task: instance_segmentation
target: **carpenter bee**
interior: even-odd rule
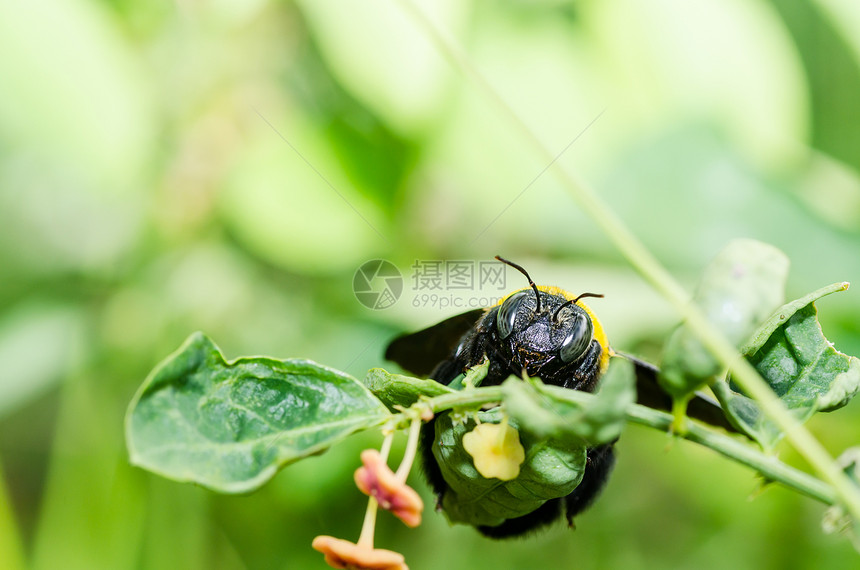
[[[526,277],[529,287],[511,293],[492,308],[475,310],[453,317],[424,330],[396,338],[388,346],[385,356],[413,374],[426,376],[446,385],[470,368],[488,359],[488,371],[481,385],[498,385],[512,375],[538,377],[545,383],[588,392],[594,391],[612,356],[622,356],[633,363],[637,379],[638,403],[667,411],[671,406],[671,400],[656,383],[657,368],[641,360],[614,352],[599,320],[582,299],[602,295],[587,293],[573,295],[557,287],[537,286],[521,266],[497,256],[498,260],[516,269]],[[542,527],[564,515],[571,527],[574,516],[586,509],[601,492],[615,463],[613,443],[587,449],[583,479],[568,496],[547,501],[528,514],[508,519],[496,526],[476,526],[481,533],[492,538],[514,537]],[[449,487],[433,454],[434,420],[422,427],[421,448],[425,473],[441,507],[443,498]],[[687,414],[710,423],[732,430],[717,402],[703,395],[691,400]]]

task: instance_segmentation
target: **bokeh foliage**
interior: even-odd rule
[[[309,542],[318,533],[357,537],[364,500],[350,483],[360,448],[379,440],[368,436],[286,470],[264,489],[247,497],[227,497],[159,479],[129,466],[122,438],[124,408],[149,370],[194,330],[205,330],[231,359],[243,354],[310,358],[359,376],[381,363],[385,342],[399,330],[424,327],[458,310],[412,306],[409,273],[415,259],[487,260],[500,253],[520,263],[540,282],[606,294],[596,307],[615,347],[653,357],[678,318],[629,268],[549,174],[534,180],[545,167],[467,78],[450,68],[426,34],[391,0],[218,1],[194,3],[38,0],[0,5],[0,375],[0,566],[7,568],[322,568]],[[860,8],[853,0],[691,0],[426,1],[421,4],[549,147],[559,151],[580,136],[559,162],[591,183],[670,269],[689,283],[729,239],[746,236],[775,244],[791,258],[788,298],[843,279],[860,286]],[[523,541],[490,544],[469,528],[451,528],[431,512],[417,532],[382,518],[379,545],[403,551],[412,567],[841,568],[857,562],[849,543],[819,532],[820,506],[780,489],[769,489],[748,501],[757,484],[748,471],[686,444],[629,427],[618,444],[620,460],[606,493],[573,533],[562,527]],[[359,264],[375,257],[392,260],[407,277],[403,299],[386,311],[368,311],[351,294],[352,275]],[[826,334],[846,354],[860,354],[860,296],[851,290],[817,305]],[[810,426],[835,454],[859,440],[860,414],[857,403]]]

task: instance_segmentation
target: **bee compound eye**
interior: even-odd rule
[[[573,321],[569,334],[566,336],[559,349],[559,355],[562,361],[566,363],[570,363],[576,361],[584,355],[590,345],[593,338],[593,326],[590,318],[582,312],[575,312],[571,318]]]
[[[531,292],[521,291],[511,296],[503,302],[498,311],[496,319],[498,332],[501,339],[506,339],[513,333],[515,322],[520,308],[530,293]]]

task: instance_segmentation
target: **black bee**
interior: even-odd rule
[[[466,370],[488,359],[489,369],[482,385],[498,385],[512,375],[538,377],[545,383],[588,392],[594,391],[612,356],[623,356],[633,362],[637,378],[638,403],[668,411],[672,401],[656,384],[657,369],[646,362],[614,352],[610,347],[601,323],[582,299],[601,295],[586,293],[575,296],[557,287],[537,286],[522,267],[497,256],[497,259],[521,272],[528,279],[529,287],[512,293],[492,308],[474,310],[448,319],[427,329],[397,338],[388,347],[385,356],[413,374],[429,377],[446,385]],[[574,517],[588,507],[599,494],[607,481],[615,461],[613,443],[588,449],[585,470],[580,484],[566,497],[550,500],[526,515],[506,520],[497,526],[477,526],[480,533],[493,538],[513,537],[540,528],[564,515],[570,526]],[[440,503],[448,486],[433,455],[434,426],[432,420],[422,428],[421,446],[425,473]],[[709,398],[698,397],[691,400],[688,415],[733,430],[718,404]]]

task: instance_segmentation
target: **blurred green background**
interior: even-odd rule
[[[356,540],[366,502],[350,482],[360,448],[380,443],[374,434],[356,437],[332,451],[289,468],[256,494],[231,498],[162,479],[127,465],[122,429],[125,407],[150,369],[195,330],[206,331],[230,357],[258,354],[308,357],[358,376],[380,364],[387,339],[459,312],[434,306],[414,307],[414,260],[488,260],[498,253],[525,265],[538,282],[607,295],[594,303],[616,348],[654,358],[677,318],[582,213],[542,162],[472,81],[449,66],[426,34],[393,0],[211,1],[35,0],[0,3],[0,567],[6,569],[282,569],[326,567],[309,542],[319,533]],[[729,239],[748,236],[771,242],[791,257],[790,299],[833,281],[860,281],[860,4],[853,0],[541,0],[426,0],[424,9],[549,148],[558,153],[579,136],[558,161],[590,184],[686,286]],[[430,507],[418,531],[382,515],[377,544],[404,553],[411,568],[849,568],[859,560],[847,541],[819,531],[823,506],[779,488],[759,489],[753,473],[694,446],[631,425],[618,445],[619,462],[604,497],[569,530],[560,526],[524,541],[490,542],[468,527],[451,527]],[[390,310],[367,310],[352,295],[353,273],[362,262],[380,257],[394,262],[406,278],[403,296]],[[819,302],[826,334],[844,352],[860,355],[860,294],[854,289]],[[811,428],[834,454],[860,441],[860,405],[812,421]],[[803,465],[786,447],[780,458]]]

